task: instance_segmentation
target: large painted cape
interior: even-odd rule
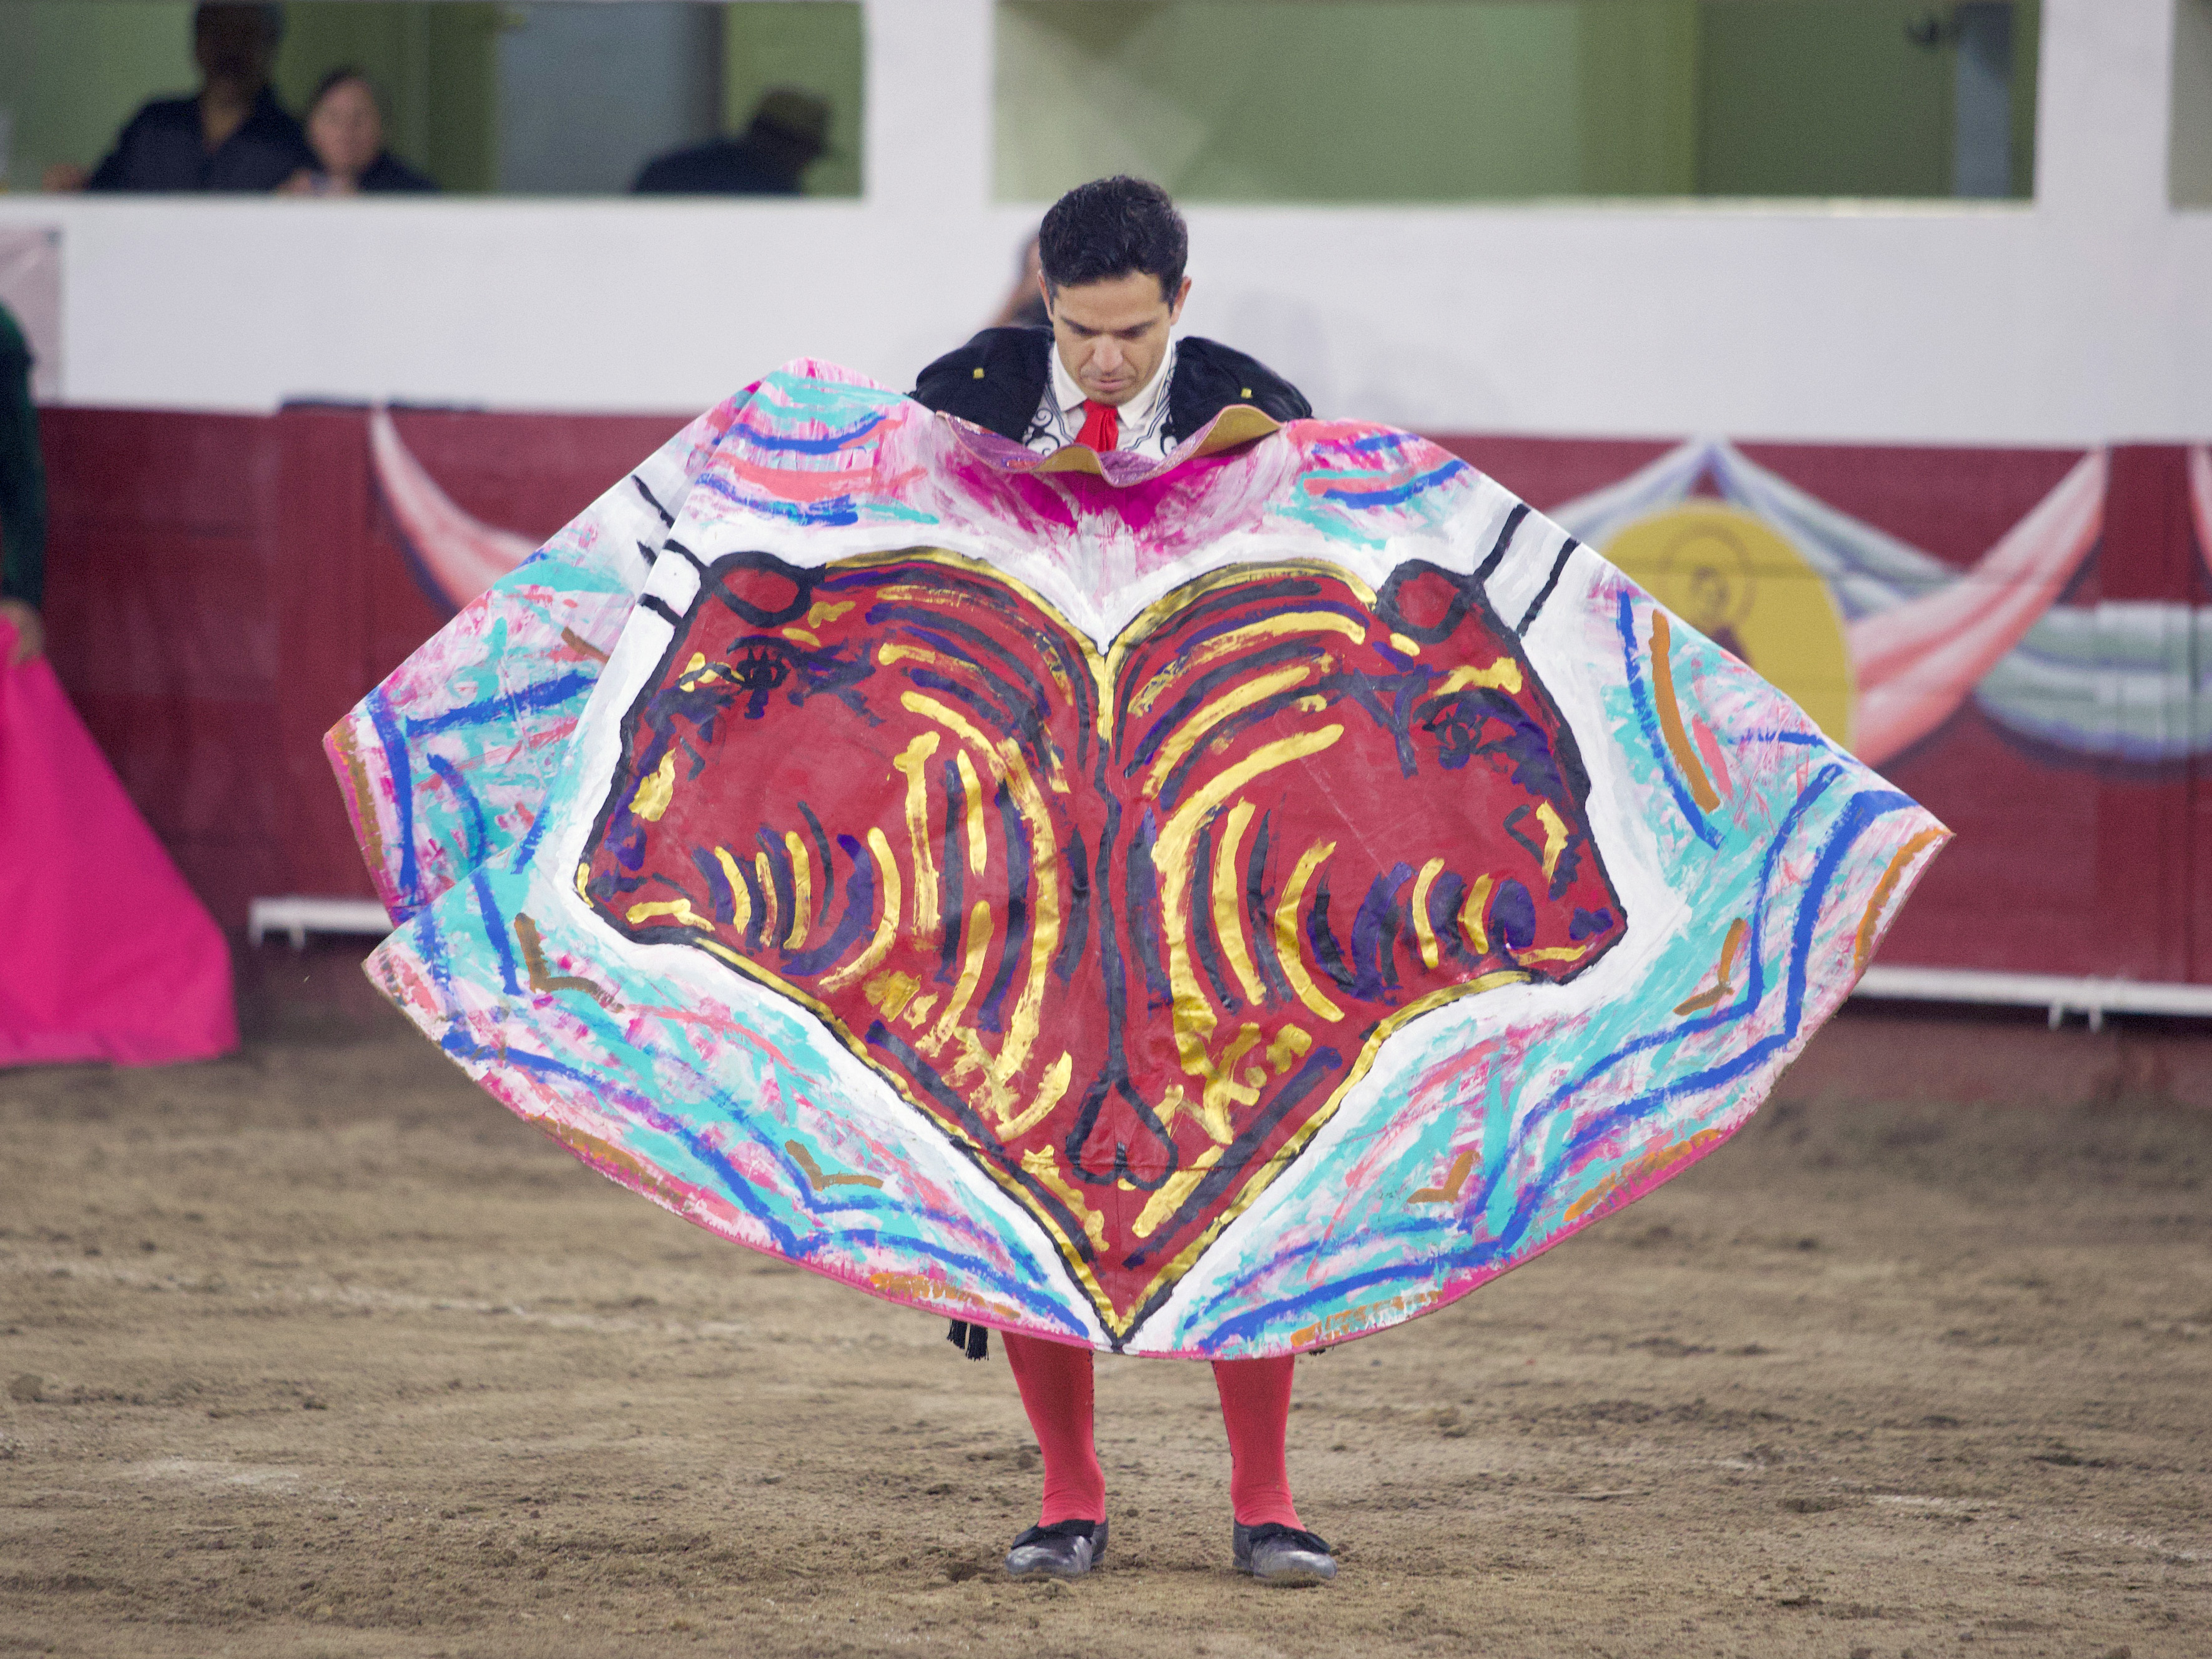
[[[1232,1358],[1300,1350],[1381,1328],[1453,1300],[1680,1170],[1732,1133],[1851,984],[1945,831],[1757,677],[1496,483],[1424,440],[1381,426],[1225,413],[1163,464],[1075,448],[1038,458],[831,366],[799,362],[702,416],[456,618],[332,731],[329,742],[372,872],[400,927],[370,961],[374,979],[454,1061],[595,1168],[714,1232],[898,1301],[972,1322],[1137,1353]]]

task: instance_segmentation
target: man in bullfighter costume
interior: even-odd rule
[[[1312,409],[1297,388],[1250,356],[1206,338],[1173,335],[1190,289],[1186,224],[1159,185],[1125,176],[1097,180],[1068,191],[1045,216],[1040,234],[1041,286],[1050,327],[990,327],[922,370],[912,396],[926,406],[966,420],[1041,453],[1074,445],[1162,459],[1228,406],[1250,404],[1279,422],[1310,416]],[[1103,1475],[1094,1448],[1091,1350],[1006,1331],[1001,1340],[1042,1454],[1045,1472],[1040,1523],[1018,1536],[1006,1565],[1018,1577],[1081,1576],[1102,1557],[1108,1540]],[[1212,1362],[1232,1459],[1233,1546],[1237,1567],[1270,1584],[1306,1584],[1333,1579],[1337,1567],[1327,1543],[1303,1526],[1287,1481],[1285,1442],[1296,1356]],[[978,1359],[988,1351],[985,1328],[954,1324],[953,1339]]]

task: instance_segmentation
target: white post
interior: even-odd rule
[[[918,367],[963,340],[981,320],[1004,278],[1009,255],[999,247],[990,223],[994,83],[992,0],[865,0],[866,152],[864,191],[870,212],[869,236],[878,265],[872,278],[889,296],[916,284],[902,281],[901,268],[933,273],[939,289],[973,289],[975,314],[917,315],[887,357]]]
[[[2137,221],[2166,214],[2175,0],[2045,0],[2042,12],[2036,155],[2036,197],[2039,209],[2063,216]]]

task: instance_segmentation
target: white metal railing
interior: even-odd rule
[[[295,950],[303,950],[308,933],[384,935],[394,926],[382,904],[375,900],[296,895],[252,899],[249,906],[248,939],[257,945],[270,933],[289,934]]]
[[[2054,1030],[2069,1012],[2086,1014],[2091,1030],[2100,1030],[2107,1012],[2212,1018],[2212,986],[1919,967],[1874,965],[1865,971],[1853,994],[1862,997],[1956,1003],[2046,1007]]]

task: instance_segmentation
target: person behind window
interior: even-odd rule
[[[988,326],[1044,328],[1050,327],[1050,316],[1043,297],[1038,236],[1031,234],[1018,262],[1017,281]]]
[[[307,110],[304,131],[319,165],[296,172],[280,188],[287,194],[335,196],[385,192],[434,192],[438,187],[433,180],[397,160],[385,146],[382,109],[375,90],[362,71],[350,66],[334,70],[323,79]]]
[[[65,163],[47,170],[47,189],[105,191],[270,191],[301,168],[316,164],[298,123],[277,104],[268,86],[269,74],[282,30],[282,7],[273,4],[203,3],[193,13],[193,52],[204,81],[197,96],[149,101],[124,128],[112,150],[88,179],[82,168]]]
[[[44,646],[41,613],[47,513],[37,416],[30,394],[31,356],[22,333],[5,305],[0,305],[0,661],[19,666],[40,655]]]
[[[810,92],[779,87],[763,95],[742,137],[723,137],[655,158],[642,168],[632,187],[633,193],[708,195],[799,194],[804,170],[826,152],[830,109],[828,102]]]

